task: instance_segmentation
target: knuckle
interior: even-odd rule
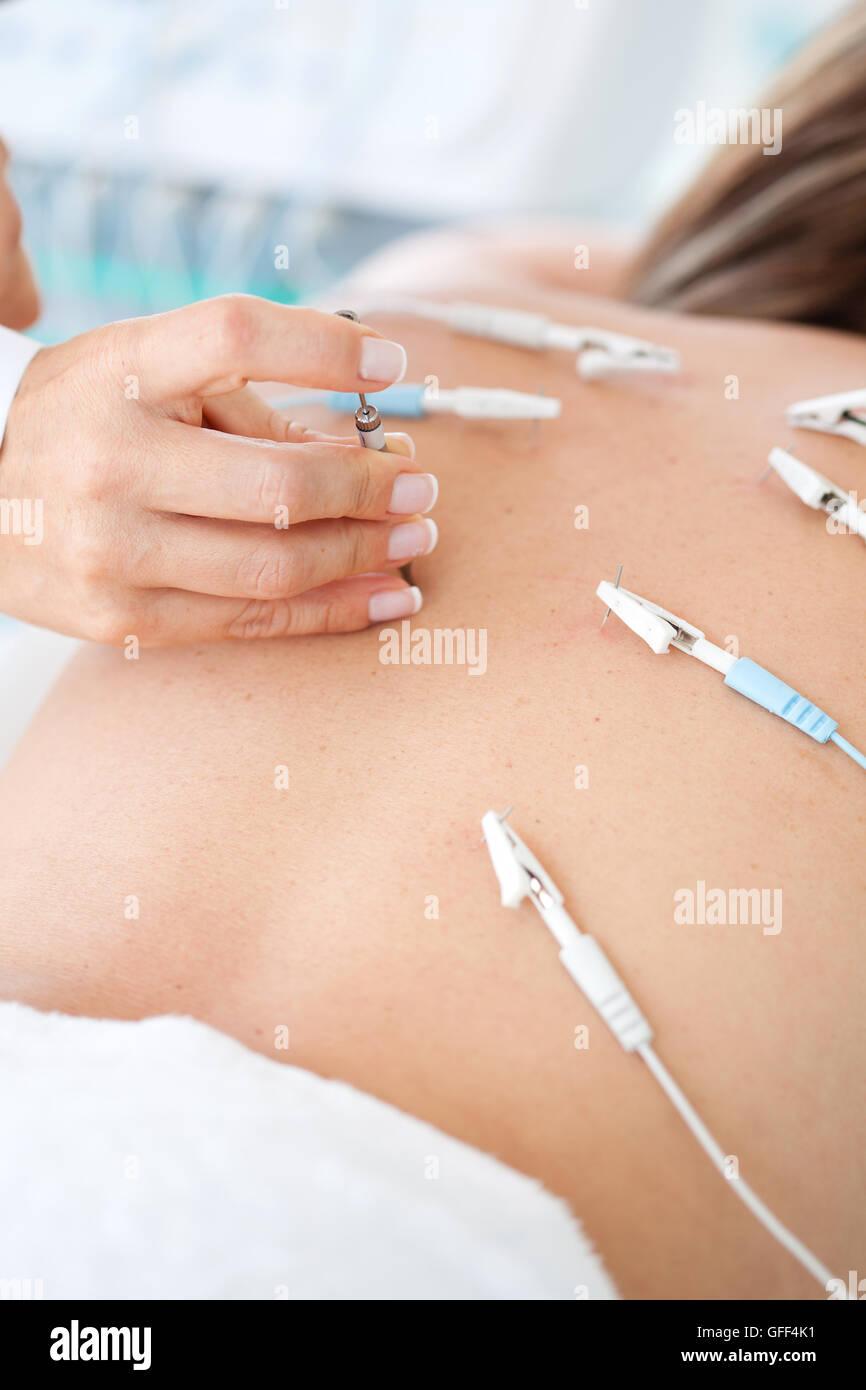
[[[384,497],[386,480],[379,476],[379,471],[369,457],[370,451],[361,448],[357,452],[360,456],[357,460],[353,460],[353,500],[352,513],[357,516],[373,514],[386,510],[388,500]]]
[[[226,631],[227,637],[247,640],[287,635],[291,628],[291,606],[284,602],[270,602],[259,599],[249,601],[228,623]]]
[[[346,561],[345,573],[350,574],[360,573],[368,567],[374,557],[374,549],[380,550],[381,546],[375,546],[374,537],[387,535],[387,528],[373,523],[347,522],[344,531],[344,542]]]
[[[368,625],[364,617],[345,599],[333,597],[323,601],[317,611],[316,630],[325,633],[341,633],[357,630]]]
[[[285,549],[252,550],[240,563],[238,575],[238,581],[242,595],[255,599],[273,600],[284,597],[295,589],[300,579],[300,566],[294,557]]]
[[[228,359],[233,359],[243,352],[250,344],[256,331],[253,319],[252,304],[250,297],[238,294],[231,294],[213,300],[209,308],[209,330],[214,337],[218,354]]]
[[[300,514],[300,496],[295,471],[291,465],[273,456],[265,459],[254,478],[254,495],[253,502],[256,515],[260,515],[263,519],[272,520],[280,509],[285,509],[291,523],[292,518]]]
[[[80,457],[70,477],[70,485],[76,495],[88,501],[102,500],[108,491],[111,470],[101,456],[95,451]]]
[[[272,409],[267,417],[265,426],[267,438],[280,443],[296,442],[312,432],[309,428],[294,421],[281,410]]]

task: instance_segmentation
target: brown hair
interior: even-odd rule
[[[765,155],[760,144],[724,145],[654,230],[632,268],[627,294],[634,302],[695,313],[794,320],[866,332],[866,4],[859,3],[814,39],[783,73],[760,104],[782,110],[782,148],[776,156]]]

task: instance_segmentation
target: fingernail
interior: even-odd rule
[[[411,616],[418,612],[422,605],[422,594],[417,585],[402,589],[382,591],[370,596],[368,612],[370,622],[378,622]]]
[[[366,335],[362,338],[358,372],[362,380],[396,383],[402,379],[406,371],[407,359],[405,349],[395,342]]]
[[[438,539],[438,529],[432,519],[396,525],[391,531],[388,544],[388,560],[403,562],[430,553],[434,548]]]
[[[391,514],[411,515],[418,513],[425,513],[432,509],[438,497],[438,482],[434,475],[426,474],[403,473],[396,476],[388,509]]]

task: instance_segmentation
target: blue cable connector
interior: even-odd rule
[[[826,743],[838,727],[838,723],[784,682],[751,659],[743,657],[737,660],[724,677],[725,684],[802,731],[820,743]]]

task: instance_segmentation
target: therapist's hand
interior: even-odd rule
[[[251,379],[351,391],[378,390],[402,376],[406,356],[398,345],[343,317],[242,296],[227,296],[157,316],[113,324],[36,353],[11,407],[0,457],[0,497],[19,524],[0,530],[0,611],[70,634],[116,644],[134,635],[142,645],[353,630],[415,612],[419,598],[399,575],[399,566],[434,547],[436,527],[419,516],[435,502],[436,482],[415,464],[407,436],[389,436],[389,452],[365,450],[353,441],[310,432],[273,411],[245,383]]]

